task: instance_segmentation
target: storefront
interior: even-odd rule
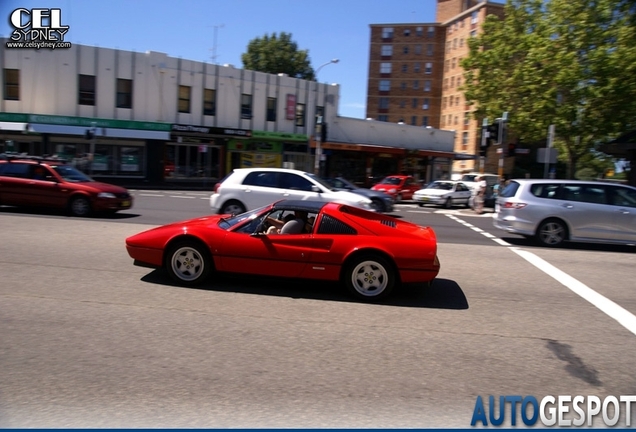
[[[150,179],[158,177],[150,162],[156,149],[162,146],[165,141],[169,139],[170,124],[164,123],[144,122],[47,115],[0,113],[0,151],[10,151],[41,156],[45,155],[63,158],[91,176],[98,178],[117,178]]]
[[[282,133],[262,131],[253,131],[251,138],[246,140],[233,139],[228,141],[226,161],[226,169],[228,173],[235,168],[268,167],[283,167],[304,170],[308,170],[311,165],[311,156],[308,152],[306,135],[287,133]]]
[[[252,136],[252,132],[246,129],[224,128],[173,124],[170,142],[166,144],[163,156],[164,178],[166,182],[198,179],[205,180],[218,180],[226,174],[226,167],[222,162],[227,149],[233,142],[243,142]]]

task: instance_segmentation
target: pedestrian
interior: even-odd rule
[[[487,185],[486,179],[482,176],[476,178],[477,183],[476,192],[474,202],[474,211],[478,214],[482,214],[483,212],[484,203]]]

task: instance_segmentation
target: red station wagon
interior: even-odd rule
[[[86,216],[94,212],[107,212],[111,213],[132,208],[133,198],[125,188],[105,183],[97,182],[61,159],[18,155],[0,155],[0,205],[51,208],[67,210],[74,216]]]
[[[384,192],[392,196],[396,202],[404,200],[411,200],[414,193],[423,187],[411,176],[403,175],[391,175],[386,177],[381,181],[373,186],[371,189]]]

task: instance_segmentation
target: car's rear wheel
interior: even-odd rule
[[[71,201],[69,205],[70,212],[74,216],[83,217],[88,216],[91,212],[91,206],[90,202],[87,198],[83,197],[74,197]]]
[[[165,266],[171,278],[178,283],[189,286],[197,285],[203,282],[209,275],[212,269],[212,260],[209,252],[203,244],[192,240],[185,240],[177,243],[170,247],[165,256]]]
[[[402,195],[403,194],[398,193],[396,197],[396,202],[401,202],[403,198]]]
[[[232,200],[225,202],[221,209],[221,214],[234,214],[232,215],[244,213],[246,210],[245,206],[243,204],[236,200]]]
[[[563,221],[556,219],[549,219],[540,223],[535,236],[536,240],[543,246],[554,247],[561,246],[568,237],[568,233],[567,228]]]
[[[344,282],[347,288],[356,298],[367,301],[374,301],[387,297],[392,290],[395,284],[395,273],[390,263],[384,258],[375,254],[367,254],[356,258],[347,266],[344,275]]]
[[[447,198],[444,204],[444,208],[449,209],[452,207],[452,202],[451,198]]]

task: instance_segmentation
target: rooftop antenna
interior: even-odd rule
[[[215,64],[217,63],[216,58],[217,60],[217,39],[218,29],[224,27],[224,24],[213,25],[214,32],[213,30],[213,46],[211,50],[212,52],[211,58],[213,63]]]

